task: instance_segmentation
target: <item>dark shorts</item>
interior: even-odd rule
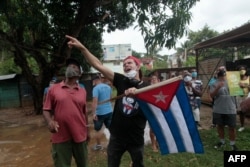
[[[228,125],[230,127],[236,127],[236,114],[223,114],[213,113],[213,119],[215,123],[215,124],[220,125]]]
[[[111,123],[112,117],[112,112],[104,115],[97,115],[98,120],[93,120],[94,124],[94,128],[97,132],[98,131],[102,128],[103,124],[104,124],[106,128],[109,128]]]

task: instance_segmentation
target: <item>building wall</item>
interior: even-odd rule
[[[113,45],[102,45],[103,51],[103,55],[104,61],[117,60],[122,60],[126,57],[132,55],[132,53],[131,44],[115,44]]]
[[[0,76],[0,109],[3,108],[22,107],[33,105],[32,89],[30,85],[27,82],[25,78],[21,75],[16,74],[11,77],[9,76],[11,75],[6,75]]]
[[[111,61],[107,61],[105,62],[104,60],[103,64],[104,66],[109,68],[110,69],[114,72],[123,73],[123,61],[121,60],[119,61],[115,61],[117,62]],[[91,68],[90,73],[98,73],[98,71],[92,67]]]
[[[107,67],[113,71],[115,72],[122,73],[123,73],[123,59],[127,57],[128,56],[132,55],[132,53],[131,44],[115,44],[113,45],[102,45],[103,53],[103,65]],[[92,67],[91,68],[90,73],[97,73],[98,71]]]
[[[13,79],[1,80],[0,85],[0,108],[5,108],[18,107],[20,106],[19,93],[18,86],[18,82],[14,77]]]

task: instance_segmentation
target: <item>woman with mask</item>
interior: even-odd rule
[[[244,100],[245,100],[248,95],[249,91],[249,78],[247,73],[246,68],[245,66],[240,66],[239,68],[240,76],[240,80],[239,85],[241,89],[242,87],[244,95],[242,96],[238,96],[236,97],[237,101],[237,112],[239,116],[240,120],[240,129],[239,127],[238,131],[241,132],[245,129],[244,125],[245,121],[245,116],[244,112],[241,110],[240,103]]]
[[[197,71],[195,70],[197,69],[192,69],[191,72],[191,78],[192,76],[191,85],[192,89],[194,98],[194,101],[197,105],[193,110],[194,117],[196,122],[197,126],[198,129],[202,129],[200,123],[200,112],[201,100],[203,85],[202,81],[197,79],[198,75]]]

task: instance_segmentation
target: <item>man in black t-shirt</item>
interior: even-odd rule
[[[91,66],[92,66],[100,72],[109,80],[113,83],[117,90],[117,95],[126,94],[121,98],[117,99],[115,103],[112,120],[110,127],[110,138],[107,151],[108,155],[108,167],[119,167],[122,156],[126,151],[128,151],[132,159],[133,166],[139,167],[143,167],[144,137],[144,129],[146,125],[146,119],[139,105],[136,101],[136,99],[132,96],[135,92],[135,90],[144,87],[148,85],[141,80],[142,74],[141,76],[140,64],[141,64],[139,60],[133,56],[129,56],[123,60],[123,65],[124,75],[122,74],[116,73],[111,70],[103,65],[86,47],[75,38],[65,35],[69,40],[68,45],[70,48],[75,47],[79,49]]]

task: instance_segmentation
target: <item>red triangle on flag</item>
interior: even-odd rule
[[[165,111],[167,111],[171,103],[173,98],[175,95],[178,88],[180,84],[181,80],[179,80],[169,83],[167,83],[163,85],[144,91],[135,95],[138,99],[145,101],[154,105]],[[149,86],[147,87],[152,87],[156,85],[157,84]]]

